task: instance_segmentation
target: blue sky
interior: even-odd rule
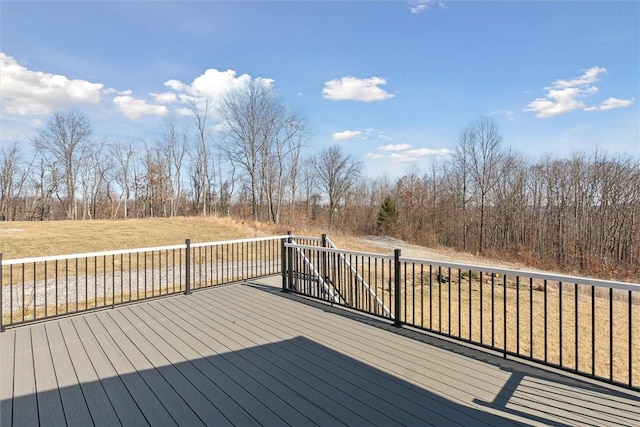
[[[190,2],[164,1],[66,2],[1,2],[0,91],[2,99],[0,144],[29,144],[29,139],[55,110],[76,110],[90,118],[97,138],[137,138],[148,141],[156,140],[167,117],[188,121],[182,101],[195,93],[207,93],[217,98],[249,77],[270,79],[286,105],[308,118],[312,131],[306,152],[310,154],[335,143],[364,163],[367,175],[399,176],[414,165],[425,171],[432,162],[442,161],[457,144],[459,131],[480,117],[491,116],[497,121],[507,148],[534,158],[546,154],[564,155],[599,148],[640,157],[640,2],[507,1],[321,2],[298,1]]]

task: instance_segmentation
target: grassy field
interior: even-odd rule
[[[228,218],[219,218],[179,217],[163,219],[100,220],[84,221],[57,221],[35,222],[26,221],[8,222],[0,222],[0,252],[5,260],[20,258],[69,254],[108,250],[127,249],[182,244],[188,237],[193,243],[286,234],[287,226],[238,221]],[[357,238],[339,233],[330,237],[339,245],[358,250],[371,250],[371,246],[359,243]],[[319,229],[292,229],[293,234],[319,237],[323,231]]]
[[[150,219],[75,221],[28,222],[0,222],[0,251],[3,255],[3,259],[10,259],[39,256],[59,255],[63,254],[181,244],[189,237],[193,243],[263,236],[273,234],[274,230],[269,229],[265,226],[251,223],[244,223],[224,218],[172,218],[168,219]]]

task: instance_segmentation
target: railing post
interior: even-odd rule
[[[400,317],[401,307],[401,278],[400,274],[401,270],[401,265],[400,261],[401,251],[400,249],[395,249],[394,252],[394,326],[401,327],[401,321]]]
[[[191,274],[191,270],[190,266],[191,262],[190,245],[190,239],[186,239],[185,244],[186,244],[185,263],[186,263],[185,270],[185,290],[184,294],[187,295],[191,294],[190,278]]]
[[[282,285],[282,292],[288,292],[287,280],[288,276],[287,271],[288,271],[287,260],[287,249],[285,245],[287,241],[287,238],[281,238],[281,263]]]
[[[503,358],[507,358],[507,329],[508,331],[507,324],[507,275],[503,273],[503,294],[504,298],[503,303],[504,310],[503,317],[503,323],[504,345]],[[492,281],[493,279],[493,273],[492,275]],[[520,286],[517,283],[516,286]],[[563,309],[560,307],[560,311]],[[577,340],[577,334],[575,339]],[[492,305],[494,302],[492,300]],[[515,344],[518,345],[518,343]],[[562,342],[561,345],[562,348]]]
[[[328,268],[327,265],[327,254],[324,250],[321,253],[321,259],[320,276],[325,283],[326,283],[328,278],[327,273]],[[328,245],[327,239],[327,235],[323,233],[321,236],[321,244],[322,248],[326,248]]]
[[[287,250],[287,262],[286,260],[287,268],[287,286],[285,292],[289,292],[292,289],[293,285],[293,249],[289,247]],[[287,239],[287,243],[291,244],[292,242],[291,231],[288,232],[289,237]]]

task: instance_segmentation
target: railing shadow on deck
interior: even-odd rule
[[[1,402],[2,426],[119,424],[126,425],[273,425],[365,425],[378,424],[383,425],[474,424],[504,425],[510,421],[497,415],[460,405],[303,337],[218,354],[74,385],[15,397]],[[537,421],[562,426],[539,417]]]
[[[584,419],[577,420],[571,417],[576,416],[584,417],[587,412],[596,425],[635,425],[640,417],[640,393],[624,389],[550,367],[542,367],[538,364],[517,358],[505,358],[502,352],[474,348],[473,344],[463,343],[443,336],[406,325],[400,328],[383,319],[324,301],[289,292],[282,292],[280,289],[254,281],[245,283],[245,285],[337,315],[444,350],[469,359],[496,367],[501,371],[509,373],[509,377],[493,400],[489,402],[474,398],[474,403],[495,410],[549,425],[559,425],[544,417],[544,410],[536,409],[529,412],[508,406],[513,395],[518,392],[520,399],[530,399],[532,404],[539,404],[541,400],[552,406],[556,403],[555,409],[563,411],[567,423],[585,425]],[[568,392],[574,399],[582,403],[570,410],[562,407]],[[629,408],[629,416],[622,416],[612,413],[621,407]],[[525,389],[529,394],[524,396],[521,389],[526,382]]]

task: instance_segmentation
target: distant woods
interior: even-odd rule
[[[302,155],[310,131],[304,118],[288,110],[268,84],[257,79],[234,91],[215,107],[209,99],[193,99],[190,120],[184,126],[170,120],[165,122],[161,138],[156,141],[118,140],[95,140],[88,118],[73,112],[56,112],[32,138],[33,150],[23,150],[15,146],[0,148],[0,215],[9,220],[104,219],[211,215],[287,224],[292,229],[311,225],[363,234],[386,234],[427,246],[443,246],[580,274],[637,280],[640,270],[640,157],[614,156],[600,151],[576,154],[566,159],[547,157],[530,160],[507,149],[494,120],[481,118],[461,131],[454,154],[425,171],[416,170],[397,179],[362,177],[361,163],[334,144],[313,156]],[[209,132],[216,117],[217,133]]]

